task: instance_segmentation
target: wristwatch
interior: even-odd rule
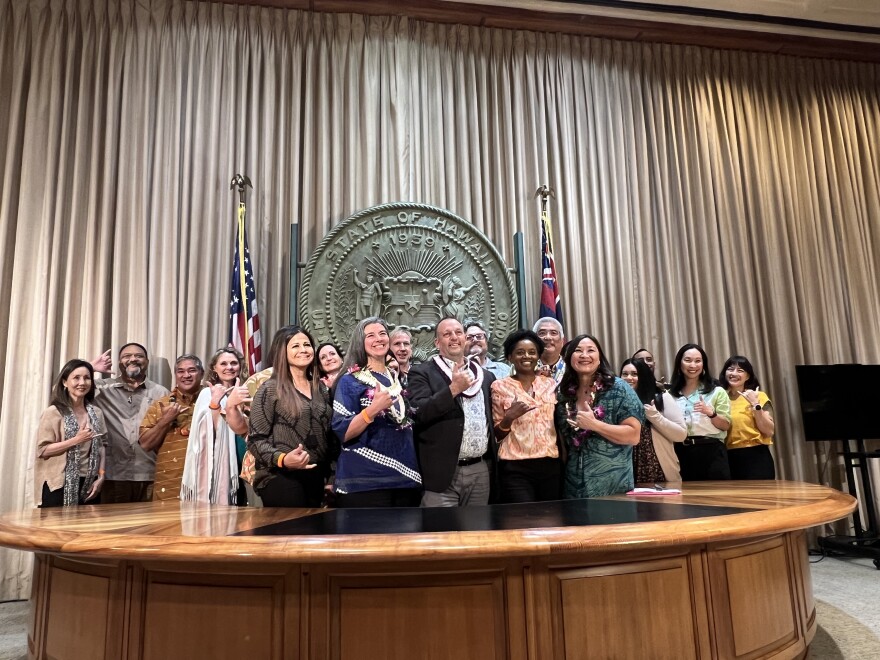
[[[756,411],[761,411],[762,409],[762,408],[761,404],[757,404],[752,408]]]
[[[708,418],[711,419],[717,417],[717,411],[714,411],[713,409],[713,413],[710,415],[708,415]]]

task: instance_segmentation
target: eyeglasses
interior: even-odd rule
[[[484,333],[476,333],[467,335],[467,340],[481,341],[486,339],[486,334]]]

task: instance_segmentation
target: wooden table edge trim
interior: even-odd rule
[[[827,497],[821,500],[777,509],[766,509],[714,517],[609,525],[493,531],[376,535],[292,536],[176,536],[133,533],[69,532],[38,528],[0,519],[0,545],[25,551],[59,554],[85,558],[181,561],[252,562],[256,556],[265,562],[330,563],[356,561],[373,562],[396,560],[491,558],[633,550],[649,547],[700,545],[790,532],[832,522],[846,516],[856,508],[858,502],[848,495],[827,487]]]

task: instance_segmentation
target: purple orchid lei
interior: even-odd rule
[[[594,406],[595,401],[598,393],[604,389],[601,381],[596,380],[593,385],[589,394],[589,404],[596,419],[600,421],[604,420],[605,416],[605,410],[602,405]],[[585,429],[572,429],[572,445],[579,448],[590,437],[599,435],[593,431]],[[576,407],[577,401],[577,386],[573,386],[568,389],[567,393],[571,399],[566,406]]]

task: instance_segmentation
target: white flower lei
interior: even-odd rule
[[[401,384],[395,374],[385,369],[384,375],[390,380],[391,384],[387,387],[383,386],[393,399],[391,407],[386,411],[397,424],[403,424],[406,420],[406,404],[402,395],[403,389]],[[352,376],[360,382],[371,388],[372,392],[368,390],[367,397],[371,402],[380,384],[370,369],[365,368],[351,372]]]

